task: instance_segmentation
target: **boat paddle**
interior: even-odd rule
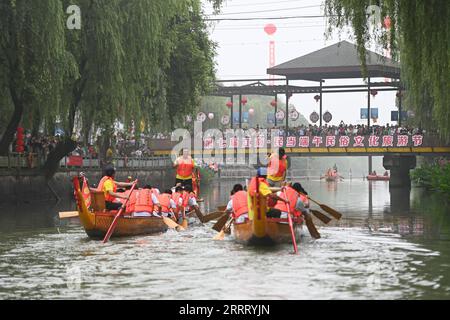
[[[103,243],[109,242],[108,241],[112,234],[117,224],[118,220],[125,208],[131,195],[137,184],[137,179],[133,184],[131,188],[127,198],[118,212],[114,218],[103,240]]]
[[[224,240],[225,236],[225,235],[230,228],[233,221],[235,220],[231,217],[229,217],[226,223],[221,230],[213,239],[214,240]]]
[[[65,212],[59,212],[59,218],[61,219],[74,218],[79,216],[79,215],[78,211],[69,211]]]
[[[311,209],[310,208],[311,213],[317,218],[323,222],[323,223],[328,224],[332,219],[327,216],[319,211]]]
[[[304,216],[306,225],[311,236],[315,239],[320,239],[321,237],[320,233],[317,230],[313,222],[312,218],[310,214],[305,214]]]
[[[326,205],[320,203],[314,200],[309,196],[307,196],[310,200],[318,205],[323,210],[328,213],[336,219],[339,220],[342,218],[342,214]],[[306,196],[305,194],[301,193],[299,193],[303,195],[304,196]]]
[[[223,213],[222,217],[216,222],[212,228],[213,229],[217,231],[217,232],[221,232],[226,223],[227,223],[228,219],[228,215],[227,213]]]
[[[181,224],[181,225],[183,229],[187,229],[188,227],[188,222],[185,211],[187,210],[183,207],[182,212],[182,216],[183,220]]]
[[[288,221],[291,233],[292,240],[294,249],[294,253],[297,254],[298,252],[298,251],[295,234],[294,231],[292,219],[290,211],[290,204],[288,203],[286,203],[286,205],[288,213]],[[286,189],[284,189],[284,196],[287,201],[288,199],[286,192]]]
[[[206,223],[213,220],[220,218],[225,212],[223,211],[217,211],[215,212],[209,213],[206,215],[204,215],[204,221],[202,222]]]
[[[225,211],[227,207],[228,206],[224,205],[222,206],[218,206],[217,209],[219,211]]]
[[[181,231],[185,230],[185,228],[177,223],[171,219],[166,217],[162,217],[164,222],[168,227],[168,228],[173,229],[177,229],[175,230]]]

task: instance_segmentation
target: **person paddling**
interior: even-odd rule
[[[152,191],[150,186],[147,186],[142,189],[136,190],[131,193],[130,198],[127,204],[126,208],[126,212],[131,214],[135,217],[148,217],[152,216],[155,207],[160,207],[159,201],[156,196]]]
[[[281,201],[277,201],[276,205],[268,211],[267,215],[268,217],[286,219],[289,211],[296,217],[299,217],[303,214],[307,213],[306,205],[308,205],[306,197],[302,196],[300,193],[306,193],[300,183],[296,183],[291,186],[284,187],[284,191],[278,192],[279,197],[284,197],[284,192],[286,193],[287,199],[289,201],[289,205]]]
[[[163,193],[158,196],[158,200],[161,207],[160,208],[160,214],[164,217],[173,218],[175,217],[174,212],[174,211],[177,207],[175,203],[172,198],[172,191],[169,189]]]
[[[233,188],[231,194],[231,198],[226,207],[226,212],[231,214],[236,224],[240,224],[245,222],[248,218],[248,195],[241,184],[236,184]]]
[[[116,198],[125,199],[129,198],[127,194],[119,193],[116,191],[118,187],[126,188],[132,186],[134,182],[118,182],[114,180],[115,175],[116,171],[112,165],[110,165],[105,168],[105,174],[100,181],[98,186],[98,190],[103,191],[105,196],[105,206],[106,210],[118,210],[122,207],[122,203]]]

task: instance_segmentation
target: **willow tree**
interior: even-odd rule
[[[179,98],[186,102],[181,111],[192,109],[200,94],[207,90],[212,74],[213,57],[212,44],[207,37],[206,28],[201,19],[200,0],[81,0],[77,2],[81,12],[81,30],[66,30],[67,51],[75,63],[78,75],[72,78],[72,72],[64,79],[63,104],[56,116],[64,120],[66,136],[50,154],[44,169],[49,178],[57,169],[60,159],[75,148],[75,135],[86,140],[92,128],[101,129],[104,147],[110,142],[114,125],[120,122],[128,128],[134,123],[137,133],[143,120],[147,124],[160,120],[163,113],[176,115],[181,112],[175,109],[174,97],[168,93],[179,89]],[[185,75],[185,82],[181,83],[178,78],[179,73]],[[65,8],[71,3],[67,0],[61,0]],[[214,0],[216,6],[220,1]]]
[[[165,72],[167,76],[168,87],[167,92],[167,104],[170,126],[173,129],[177,123],[181,123],[180,116],[184,116],[194,110],[200,105],[202,96],[207,94],[215,78],[214,58],[215,54],[215,44],[210,40],[208,36],[206,23],[203,19],[203,13],[199,1],[189,1],[184,13],[176,16],[174,20],[170,24],[168,29],[172,30],[170,37],[174,47],[170,56],[169,65]]]
[[[23,118],[24,114],[42,113],[56,110],[60,102],[60,92],[62,85],[62,81],[66,68],[64,62],[66,58],[64,47],[64,24],[61,3],[53,0],[32,1],[22,0],[6,0],[0,2],[0,97],[0,110],[3,120],[7,121],[0,142],[0,155],[6,155],[13,140],[15,132]]]
[[[325,0],[326,13],[329,17],[330,26],[329,33],[335,27],[341,29],[346,26],[351,26],[358,46],[360,56],[365,64],[365,45],[371,41],[377,42],[386,49],[390,48],[394,59],[399,59],[401,63],[402,80],[406,87],[408,99],[420,122],[426,127],[437,127],[442,138],[450,142],[450,2],[446,0],[380,0],[376,1],[364,0]],[[368,21],[379,14],[383,23],[385,17],[390,17],[391,27],[388,32],[380,23],[375,30],[370,27]],[[432,119],[427,119],[428,114],[432,114]]]

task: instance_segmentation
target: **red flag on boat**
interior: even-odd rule
[[[83,177],[83,181],[82,192],[83,197],[87,208],[89,208],[91,204],[91,196],[89,187],[87,181],[85,177]]]

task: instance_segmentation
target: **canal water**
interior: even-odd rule
[[[77,221],[59,221],[57,211],[74,209],[74,204],[69,201],[57,205],[41,204],[25,207],[1,208],[0,223],[0,299],[320,299],[450,299],[450,208],[438,195],[430,196],[422,189],[412,189],[410,202],[407,192],[396,192],[396,201],[391,202],[388,183],[355,180],[335,183],[328,183],[318,180],[300,181],[314,199],[333,207],[344,214],[344,218],[324,226],[316,220],[322,239],[313,241],[306,232],[299,245],[299,255],[293,255],[291,244],[268,249],[252,248],[235,243],[231,237],[223,241],[213,241],[212,221],[204,226],[197,224],[185,232],[169,231],[163,234],[114,240],[105,245],[89,240]],[[215,207],[226,203],[232,183],[221,182],[203,188],[204,211],[214,211]]]

